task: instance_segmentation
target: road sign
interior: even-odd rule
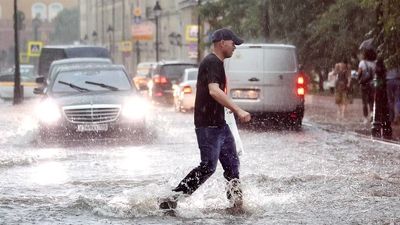
[[[133,12],[134,16],[140,17],[142,13],[141,10],[141,9],[142,8],[136,7]]]
[[[40,55],[41,50],[43,46],[43,42],[39,41],[29,41],[28,44],[28,51],[27,55],[31,57],[39,57]]]
[[[121,43],[120,41],[120,46],[119,48],[121,52],[131,52],[132,50],[132,42],[130,41],[122,41]]]
[[[25,64],[29,64],[30,60],[30,58],[28,54],[24,53],[20,53],[19,55],[20,57],[20,63]]]
[[[198,36],[197,38],[198,34],[198,25],[187,25],[186,27],[185,38],[187,42],[197,42]]]

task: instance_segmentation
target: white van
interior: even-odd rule
[[[232,57],[225,61],[225,69],[228,80],[228,94],[238,106],[251,113],[257,118],[273,119],[277,119],[294,128],[300,129],[304,113],[304,103],[305,77],[299,73],[295,47],[291,45],[265,44],[244,44],[237,47]]]

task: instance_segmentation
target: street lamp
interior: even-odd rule
[[[93,31],[92,34],[94,44],[97,44],[97,39],[98,35],[96,31]]]
[[[156,59],[157,63],[159,60],[159,27],[158,29],[159,23],[159,17],[161,14],[161,7],[158,0],[156,3],[153,9],[155,17],[156,27]]]
[[[113,26],[109,25],[107,29],[107,33],[109,34],[109,50],[111,54],[112,57],[114,48],[113,44],[112,35],[114,31],[114,30]]]
[[[40,18],[40,14],[38,12],[35,17],[32,21],[33,32],[34,34],[34,39],[35,41],[39,40],[38,30],[42,23]]]

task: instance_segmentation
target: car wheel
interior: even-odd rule
[[[300,131],[302,127],[302,120],[303,119],[300,118],[296,119],[296,120],[292,122],[291,127],[291,129],[296,131]]]

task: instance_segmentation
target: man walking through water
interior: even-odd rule
[[[211,37],[213,44],[213,52],[206,56],[200,64],[198,75],[194,117],[195,128],[201,159],[200,165],[192,170],[173,190],[174,194],[160,201],[160,208],[170,210],[176,208],[179,198],[185,196],[189,196],[201,186],[215,171],[219,160],[224,170],[224,176],[228,182],[226,194],[234,209],[241,209],[243,204],[242,195],[239,178],[239,158],[236,149],[234,137],[225,121],[224,106],[236,114],[241,122],[247,122],[251,120],[251,115],[236,105],[227,95],[224,91],[226,90],[226,77],[224,67],[223,60],[232,56],[235,46],[243,43],[243,40],[238,37],[229,29],[223,28],[214,32]]]

